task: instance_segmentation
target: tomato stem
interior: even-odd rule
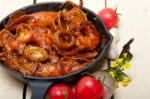
[[[117,14],[118,7],[117,8],[116,6],[115,11]]]
[[[118,8],[117,6],[115,9],[116,10],[114,10],[117,15],[122,15],[122,14],[117,12]]]
[[[68,91],[66,89],[65,94],[65,95],[64,99],[68,99]]]
[[[105,8],[107,8],[107,0],[105,0]]]

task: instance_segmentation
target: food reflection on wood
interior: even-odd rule
[[[83,68],[93,62],[100,52],[101,50],[101,38],[98,33],[94,25],[87,18],[86,14],[82,10],[83,2],[80,0],[80,4],[79,6],[69,1],[60,6],[60,11],[55,12],[53,11],[43,11],[31,13],[27,13],[19,11],[20,12],[16,12],[10,16],[5,28],[0,31],[0,60],[7,66],[12,69],[25,75],[35,76],[48,77],[64,75],[78,70]],[[71,9],[68,9],[68,5],[69,6],[72,7]]]

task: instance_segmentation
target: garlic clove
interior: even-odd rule
[[[117,43],[113,41],[111,45],[110,46],[108,53],[106,57],[109,59],[114,60],[118,58],[118,52],[117,47]]]
[[[109,31],[114,38],[114,40],[116,43],[119,42],[120,38],[120,36],[119,32],[117,28],[114,27],[109,30]]]

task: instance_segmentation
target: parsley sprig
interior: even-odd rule
[[[130,51],[130,47],[131,43],[135,40],[133,38],[129,40],[123,47],[123,49],[121,53],[120,54],[118,59],[116,59],[116,61],[112,63],[110,68],[108,69],[107,70],[110,75],[114,78],[116,83],[116,87],[118,87],[120,82],[122,82],[123,87],[124,86],[127,86],[130,81],[131,83],[131,78],[123,71],[129,69],[130,69],[131,65],[130,62],[133,56],[131,52]]]

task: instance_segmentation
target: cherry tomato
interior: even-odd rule
[[[110,8],[106,8],[102,10],[98,13],[99,16],[104,22],[107,28],[109,29],[117,25],[117,24],[119,20],[118,16],[115,10],[114,10]]]
[[[63,84],[57,84],[49,88],[48,93],[49,99],[74,99],[74,98],[73,92],[70,86]]]
[[[102,83],[99,82],[101,81],[99,81],[94,78],[90,76],[86,76],[82,78],[81,78],[77,84],[75,88],[75,99],[100,99],[103,95],[104,91],[104,87]]]

